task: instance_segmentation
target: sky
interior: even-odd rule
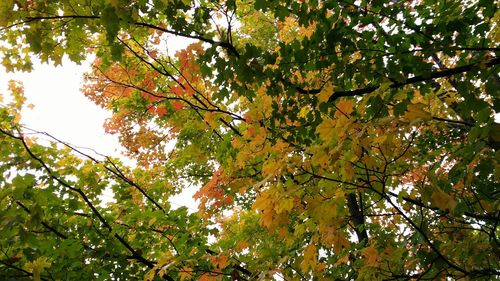
[[[117,147],[117,137],[104,134],[103,124],[105,119],[111,116],[111,114],[97,106],[83,95],[79,90],[83,80],[83,73],[90,69],[88,61],[80,66],[65,59],[62,66],[56,67],[51,65],[36,63],[33,71],[29,73],[18,72],[14,73],[6,73],[3,67],[0,67],[0,93],[6,93],[7,82],[12,79],[22,81],[27,99],[26,104],[34,104],[33,110],[26,108],[22,113],[22,123],[32,129],[46,132],[60,139],[76,146],[89,147],[100,153],[112,156],[119,156],[119,147]]]
[[[104,121],[112,114],[101,108],[85,97],[80,91],[84,73],[90,70],[90,60],[78,65],[65,59],[59,67],[34,62],[34,71],[27,73],[18,72],[14,73],[6,73],[4,68],[0,65],[0,93],[7,93],[7,82],[12,79],[24,82],[26,104],[34,104],[33,108],[23,110],[21,122],[28,128],[48,133],[53,136],[74,146],[84,148],[90,148],[101,154],[121,158],[126,163],[132,164],[134,162],[124,158],[119,152],[123,151],[119,143],[117,136],[106,134],[103,127]],[[192,212],[196,210],[197,204],[192,197],[196,188],[188,188],[186,191],[170,199],[173,208],[186,205]],[[113,195],[107,195],[102,198],[107,201]],[[86,153],[93,154],[89,149]]]

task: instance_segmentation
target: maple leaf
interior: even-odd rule
[[[25,266],[28,271],[32,273],[33,280],[36,281],[40,281],[41,279],[41,274],[43,271],[51,266],[51,262],[45,257],[40,257],[35,260],[35,261],[27,263]]]
[[[311,269],[315,269],[317,265],[317,249],[315,245],[314,244],[311,244],[307,245],[304,251],[303,261],[300,264],[302,271],[308,271],[311,267]]]
[[[349,99],[341,99],[336,105],[337,110],[339,110],[334,114],[338,117],[340,117],[343,115],[347,117],[353,112],[354,102],[353,100]]]
[[[278,200],[277,205],[275,209],[277,214],[284,212],[286,212],[291,211],[294,205],[294,201],[293,198],[283,198]]]
[[[166,108],[165,108],[161,106],[157,107],[156,106],[154,111],[159,115],[157,116],[163,117],[167,112]]]
[[[424,104],[420,103],[416,103],[418,104],[409,104],[407,108],[407,111],[404,115],[404,117],[412,122],[414,122],[422,120],[427,121],[425,120],[429,120],[433,117],[430,113],[425,110],[428,106]]]
[[[212,264],[218,269],[223,269],[227,267],[229,263],[228,257],[222,254],[219,254],[219,255],[212,257],[210,257]]]
[[[215,128],[217,127],[216,114],[215,112],[208,112],[204,114],[203,118],[208,124],[211,128]]]
[[[186,280],[190,280],[192,276],[192,269],[188,267],[184,267],[180,270],[179,275],[179,277],[181,281]]]
[[[432,194],[431,199],[434,205],[443,210],[451,211],[455,209],[457,202],[453,199],[454,198],[440,189],[438,187]]]
[[[176,96],[182,96],[185,92],[180,86],[176,85],[171,88],[171,92]]]
[[[320,125],[317,126],[316,131],[319,135],[322,140],[326,142],[330,142],[335,134],[335,128],[336,124],[335,120],[329,118],[325,118]]]
[[[236,249],[241,251],[242,250],[246,248],[250,248],[248,247],[250,246],[248,242],[244,241],[240,241],[236,246]]]
[[[222,278],[220,274],[210,273],[204,273],[196,280],[201,281],[210,281],[221,280]]]
[[[347,181],[351,181],[354,177],[355,173],[354,167],[351,162],[347,161],[346,161],[343,166],[343,179]]]
[[[265,177],[272,175],[271,176],[276,174],[280,171],[284,164],[280,159],[276,159],[272,158],[264,162],[263,166],[262,167],[262,175]]]
[[[319,103],[323,103],[328,101],[330,97],[334,92],[335,87],[329,82],[321,89],[321,90],[319,94],[318,95],[318,99]]]
[[[372,246],[365,248],[362,250],[361,251],[362,254],[365,259],[367,265],[369,266],[376,267],[378,264],[379,254],[377,250]]]
[[[270,228],[276,223],[274,221],[276,213],[274,210],[270,209],[264,209],[262,212],[261,218],[261,222],[265,227]]]
[[[262,210],[260,211],[267,209],[270,204],[272,204],[272,201],[269,196],[268,193],[263,193],[261,194],[256,198],[253,204],[253,209]]]
[[[179,110],[183,109],[184,106],[182,102],[177,100],[176,100],[172,102],[172,106],[174,109],[178,111]]]

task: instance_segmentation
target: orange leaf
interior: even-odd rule
[[[243,241],[239,242],[236,246],[236,249],[240,251],[246,248],[249,248],[249,244],[247,242]]]
[[[159,116],[161,117],[165,115],[167,111],[166,108],[162,107],[157,107],[155,111],[158,115]]]
[[[378,257],[379,255],[377,250],[372,246],[367,248],[366,248],[361,251],[363,256],[366,260],[366,264],[370,266],[377,266],[378,262]]]
[[[172,102],[172,105],[175,110],[177,110],[177,111],[182,109],[183,107],[183,106],[182,102],[181,102],[177,100],[176,100]]]
[[[335,116],[337,117],[344,116],[351,116],[349,115],[353,112],[354,102],[354,101],[350,99],[343,99],[336,104],[337,112],[335,112]]]
[[[184,90],[180,86],[176,85],[172,87],[171,90],[172,93],[177,96],[182,96],[184,94]]]
[[[211,257],[211,261],[214,266],[219,269],[223,269],[227,267],[229,263],[229,260],[227,256],[220,254],[220,255],[213,257]]]

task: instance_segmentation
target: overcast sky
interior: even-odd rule
[[[46,132],[62,140],[77,146],[91,147],[103,154],[115,156],[119,155],[116,137],[104,134],[103,123],[105,119],[109,117],[110,113],[98,107],[84,96],[79,90],[82,84],[83,73],[89,70],[89,63],[78,65],[69,61],[65,60],[63,66],[55,67],[50,65],[36,63],[33,71],[29,73],[5,73],[4,67],[0,67],[0,93],[6,93],[7,82],[11,79],[18,80],[23,82],[27,99],[26,104],[34,104],[34,109],[27,109],[22,112],[22,123],[33,129]]]

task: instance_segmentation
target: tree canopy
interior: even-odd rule
[[[394,0],[321,1],[169,0],[1,0],[0,5],[0,58],[7,71],[31,71],[34,59],[58,65],[64,56],[77,63],[96,57],[82,85],[82,94],[114,114],[104,125],[108,133],[117,135],[128,156],[138,161],[136,167],[127,167],[118,159],[96,157],[56,138],[49,144],[38,141],[37,134],[19,123],[24,100],[22,84],[12,81],[0,109],[0,274],[3,280],[367,280],[499,279],[500,133],[499,114],[500,14],[496,0]],[[171,208],[168,198],[195,185],[199,212]],[[106,192],[114,194],[111,203],[100,200]],[[189,45],[173,52],[177,39]]]

